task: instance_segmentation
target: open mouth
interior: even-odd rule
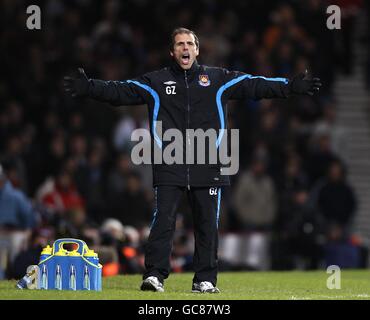
[[[182,64],[187,65],[189,64],[190,60],[190,55],[189,53],[185,53],[181,56],[181,60]]]

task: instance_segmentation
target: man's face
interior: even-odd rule
[[[181,67],[182,69],[186,70],[190,69],[192,65],[199,53],[199,50],[196,45],[194,36],[191,34],[182,33],[175,36],[175,41],[173,51],[170,51],[170,54]]]

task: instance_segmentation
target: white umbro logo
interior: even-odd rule
[[[166,85],[166,94],[169,95],[175,95],[176,93],[176,85],[175,87],[176,82],[174,81],[167,81],[163,83]]]

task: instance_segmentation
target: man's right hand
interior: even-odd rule
[[[86,75],[83,68],[78,68],[78,75],[76,78],[68,77],[64,77],[64,91],[67,93],[71,94],[72,97],[84,97],[88,95],[89,89],[89,80]]]

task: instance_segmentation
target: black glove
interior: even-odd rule
[[[64,91],[67,93],[71,94],[72,97],[84,97],[88,95],[89,89],[89,84],[90,86],[89,80],[86,75],[83,68],[78,68],[78,74],[77,78],[68,77],[64,77]]]
[[[289,82],[288,87],[289,85],[289,90],[291,94],[308,95],[312,96],[316,93],[318,93],[321,86],[322,86],[321,81],[319,78],[308,79],[304,79],[307,74],[307,70],[306,73],[301,73],[296,76],[291,80]]]

